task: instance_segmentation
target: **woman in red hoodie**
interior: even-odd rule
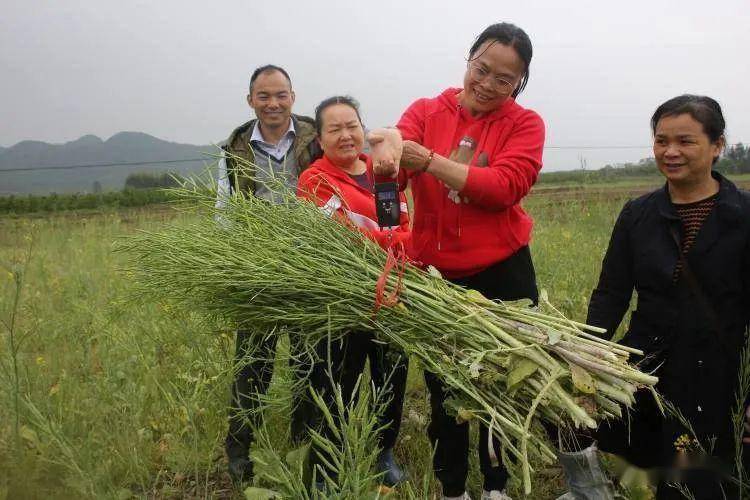
[[[351,97],[337,96],[324,100],[316,109],[316,125],[318,137],[324,156],[310,165],[299,177],[297,191],[298,196],[312,200],[328,215],[339,218],[342,222],[357,228],[384,248],[407,243],[410,235],[407,209],[404,197],[401,193],[400,225],[392,228],[379,228],[374,195],[374,177],[370,157],[363,154],[364,132],[356,102]],[[369,357],[371,377],[378,389],[388,383],[391,394],[379,424],[383,430],[379,437],[381,449],[377,465],[378,471],[383,473],[382,481],[390,487],[401,481],[404,475],[394,460],[392,452],[399,431],[407,374],[407,360],[381,343],[374,342],[371,333],[351,332],[340,341],[318,349],[318,353],[324,360],[329,351],[336,381],[340,383],[344,400],[350,399],[357,378],[364,369],[365,362]],[[324,392],[331,387],[325,361],[313,367],[311,382],[316,390]]]
[[[492,24],[480,34],[470,49],[463,88],[449,88],[437,97],[419,99],[405,111],[397,126],[404,140],[400,169],[377,163],[374,168],[379,175],[397,175],[402,188],[410,181],[414,202],[412,237],[414,259],[435,266],[448,280],[483,293],[489,299],[512,300],[526,298],[536,302],[538,298],[535,274],[529,250],[532,221],[519,204],[536,180],[541,167],[545,131],[542,119],[534,112],[520,106],[515,99],[528,83],[532,46],[526,32],[511,24]],[[437,449],[434,456],[435,473],[442,483],[444,498],[467,498],[465,483],[468,470],[468,424],[459,424],[445,411],[446,387],[432,373],[424,373],[431,394],[432,418],[428,432]],[[505,499],[506,470],[493,459],[501,455],[498,441],[489,448],[486,428],[480,428],[479,454],[484,483],[483,499]]]

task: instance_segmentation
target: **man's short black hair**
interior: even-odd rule
[[[251,76],[249,86],[249,93],[252,94],[253,86],[258,77],[262,74],[278,71],[287,79],[291,88],[291,80],[289,75],[286,70],[278,66],[271,64],[266,64],[268,65],[261,66],[254,70]]]

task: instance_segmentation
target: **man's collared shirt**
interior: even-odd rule
[[[298,171],[297,164],[292,149],[292,145],[296,137],[293,121],[290,119],[289,127],[277,145],[270,144],[264,140],[261,134],[259,120],[254,127],[250,139],[250,147],[254,150],[256,167],[255,176],[255,188],[254,195],[260,198],[265,199],[273,203],[279,203],[284,199],[279,190],[286,188],[293,192],[296,190]]]
[[[271,144],[264,140],[260,130],[260,121],[255,122],[248,145],[253,149],[257,168],[255,175],[256,185],[254,195],[275,202],[279,202],[280,198],[274,194],[267,184],[273,179],[280,180],[287,188],[295,190],[297,182],[297,164],[293,154],[289,157],[290,151],[296,137],[294,122],[291,118],[290,123],[286,132],[277,145]],[[231,192],[230,184],[227,172],[226,158],[222,158],[219,162],[218,169],[217,198],[216,207],[223,209]]]
[[[283,159],[286,155],[291,147],[296,136],[293,120],[290,118],[288,129],[277,144],[272,144],[265,141],[262,135],[260,127],[260,121],[258,120],[254,126],[250,139],[250,143],[276,159],[279,160]]]

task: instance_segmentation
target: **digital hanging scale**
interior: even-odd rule
[[[394,182],[384,182],[382,183],[375,183],[375,200],[378,223],[381,228],[394,228],[400,226],[400,199],[399,195],[398,184]]]

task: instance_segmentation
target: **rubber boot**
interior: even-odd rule
[[[461,495],[456,497],[441,496],[441,500],[472,500],[468,493],[469,492],[465,492]]]
[[[388,487],[392,487],[400,483],[406,479],[406,475],[398,465],[395,460],[392,448],[388,448],[383,450],[379,455],[376,466],[376,471],[383,474],[381,481]]]
[[[558,458],[564,472],[570,492],[558,497],[558,500],[614,500],[614,490],[612,482],[604,471],[598,456],[598,449],[593,445],[579,452],[558,452]]]
[[[493,490],[491,491],[483,490],[481,500],[513,500],[507,493],[505,489],[501,490]]]
[[[246,458],[236,457],[228,459],[228,471],[231,478],[234,483],[242,484],[251,482],[253,478],[253,463]]]

